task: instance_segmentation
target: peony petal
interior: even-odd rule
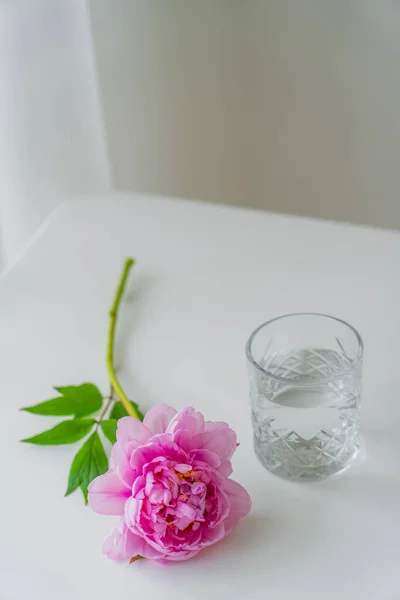
[[[90,484],[88,488],[88,496],[89,504],[94,511],[101,514],[120,515],[124,513],[125,502],[130,495],[130,489],[125,485],[114,471],[108,471],[108,472],[94,479]]]
[[[196,421],[196,429],[197,433],[203,432],[205,429],[205,420],[203,414],[197,411],[195,411],[192,416]]]
[[[221,465],[221,461],[218,455],[211,451],[207,449],[201,448],[202,449],[197,449],[191,452],[190,456],[194,458],[195,460],[204,462],[214,469],[218,469]]]
[[[105,541],[103,547],[103,553],[109,558],[115,560],[125,560],[139,555],[145,558],[158,559],[162,557],[162,554],[147,544],[147,543],[144,539],[130,531],[122,517],[118,526]]]
[[[231,509],[231,505],[230,500],[228,496],[223,489],[219,488],[215,488],[213,494],[213,504],[212,508],[209,512],[207,520],[208,524],[212,527],[216,526],[222,522],[229,516]],[[211,487],[211,491],[214,486],[209,486],[209,492]]]
[[[173,438],[173,439],[177,446],[186,452],[190,451],[192,448],[193,435],[191,431],[184,429],[179,429],[174,434],[170,434]]]
[[[232,457],[237,445],[237,440],[235,432],[225,423],[207,423],[205,431],[193,436],[192,443],[192,449],[208,449],[216,454],[223,460],[228,460]]]
[[[186,454],[174,441],[172,435],[168,434],[155,435],[150,443],[136,448],[132,453],[130,459],[131,468],[136,472],[140,471],[144,465],[161,457],[165,457],[178,462],[185,462],[188,458]]]
[[[227,478],[232,474],[233,470],[231,462],[228,460],[223,460],[222,462],[221,460],[221,465],[218,470],[218,471],[222,477]]]
[[[164,554],[153,547],[144,539],[142,539],[142,547],[140,552],[139,553],[143,558],[152,559],[156,559],[156,560],[164,557]]]
[[[130,416],[126,416],[118,420],[117,431],[117,441],[125,448],[131,441],[135,442],[139,445],[145,443],[152,435],[152,433],[142,422],[135,418]]]
[[[183,463],[182,463],[174,465],[174,469],[175,471],[183,474],[187,472],[192,470],[192,465]]]
[[[143,476],[138,476],[135,480],[132,487],[132,496],[136,496],[140,491],[145,489],[144,488],[146,483],[146,478]]]
[[[165,432],[170,422],[175,416],[178,413],[175,409],[165,404],[158,404],[150,409],[146,414],[144,418],[143,424],[154,434],[166,433]]]
[[[111,453],[111,468],[115,471],[122,481],[129,487],[131,487],[134,481],[135,477],[135,473],[131,467],[130,462],[126,453],[122,446],[119,442],[116,442],[112,448]]]
[[[195,550],[187,551],[176,552],[172,554],[167,554],[163,556],[163,558],[157,560],[158,563],[163,564],[167,564],[170,562],[175,562],[187,560],[193,557],[199,553],[200,549],[200,548]]]
[[[207,432],[216,431],[220,431],[218,430],[229,428],[229,427],[228,423],[220,421],[208,421],[205,425],[205,431]]]
[[[120,560],[129,559],[139,554],[142,545],[142,541],[140,537],[132,533],[127,527],[122,517],[119,524],[105,541],[103,545],[103,553],[109,558],[113,560]]]
[[[226,534],[225,528],[223,523],[211,528],[204,528],[201,543],[201,547],[205,547],[213,544],[223,539]]]
[[[128,527],[131,531],[136,532],[137,530],[136,528],[140,521],[141,512],[142,506],[142,501],[132,497],[127,500],[125,507],[125,521]]]
[[[131,468],[138,472],[141,472],[144,465],[151,462],[156,459],[165,455],[165,451],[162,447],[155,443],[150,444],[136,448],[133,452],[130,459],[130,464]]]
[[[177,413],[171,421],[168,426],[166,432],[169,433],[174,433],[180,430],[187,430],[194,434],[203,432],[205,424],[203,415],[201,413],[197,412],[191,407],[186,407]]]
[[[224,490],[227,495],[231,505],[230,513],[223,523],[227,534],[233,530],[240,519],[248,514],[251,509],[251,500],[249,495],[245,489],[240,484],[233,480],[227,479],[225,483]]]
[[[191,488],[191,493],[195,495],[205,494],[207,489],[205,484],[203,482],[199,481],[194,483],[193,484]]]

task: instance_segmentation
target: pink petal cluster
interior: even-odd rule
[[[233,530],[239,519],[249,512],[251,504],[250,498],[243,487],[229,478],[233,469],[230,460],[237,445],[236,433],[224,422],[205,422],[202,414],[189,407],[178,412],[168,405],[157,405],[146,414],[143,423],[131,417],[124,417],[118,421],[117,440],[112,450],[111,468],[108,472],[92,481],[89,487],[89,503],[94,511],[105,514],[120,515],[120,523],[105,542],[103,550],[108,557],[117,560],[139,556],[162,561],[180,561],[194,556],[203,548],[217,542]]]

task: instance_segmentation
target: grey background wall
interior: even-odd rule
[[[113,184],[119,189],[182,196],[204,200],[391,227],[400,227],[400,116],[400,2],[393,0],[89,0],[91,21]]]

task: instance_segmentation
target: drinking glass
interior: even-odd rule
[[[363,349],[363,342],[358,332],[349,324],[335,317],[313,313],[301,313],[282,316],[271,320],[258,327],[251,335],[246,346],[248,365],[255,452],[263,465],[274,474],[288,479],[307,480],[317,480],[341,472],[349,466],[359,450],[359,421]]]

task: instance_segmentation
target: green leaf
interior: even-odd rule
[[[66,496],[70,494],[79,487],[81,488],[85,501],[87,505],[87,492],[89,483],[96,477],[105,473],[108,468],[108,460],[97,431],[95,431],[86,441],[76,454],[72,463],[70,470],[67,490],[65,494]]]
[[[108,440],[113,444],[116,442],[117,419],[108,419],[110,420],[105,420],[101,421],[100,425],[103,433]]]
[[[98,388],[93,384],[89,383],[85,383],[78,386],[55,387],[55,389],[65,397],[69,399],[74,406],[74,413],[75,417],[85,416],[93,413],[100,409],[103,401],[102,395]]]
[[[61,396],[32,406],[22,408],[21,410],[35,414],[43,415],[60,416],[67,416],[74,415],[76,407],[74,403],[73,405],[70,398],[64,397]]]
[[[21,440],[23,442],[44,445],[52,445],[67,444],[75,442],[87,435],[96,421],[92,418],[76,419],[63,421],[54,427],[35,436]]]
[[[86,506],[88,503],[88,486],[90,482],[87,485],[87,486],[83,483],[80,484],[80,488],[84,497],[84,502]]]
[[[128,414],[122,403],[123,402],[116,402],[113,407],[109,415],[111,419],[115,419],[118,420],[123,417],[128,415]],[[143,421],[144,417],[143,413],[140,410],[137,404],[130,400],[130,404],[135,408],[139,415],[140,420]]]
[[[95,412],[100,409],[103,401],[102,395],[96,386],[90,383],[85,383],[78,386],[55,387],[61,396],[35,405],[23,408],[22,410],[32,413],[41,415],[64,416],[74,415],[76,417],[86,416]]]
[[[128,414],[125,409],[122,403],[123,402],[116,402],[113,407],[111,411],[109,416],[113,419],[118,420]]]

